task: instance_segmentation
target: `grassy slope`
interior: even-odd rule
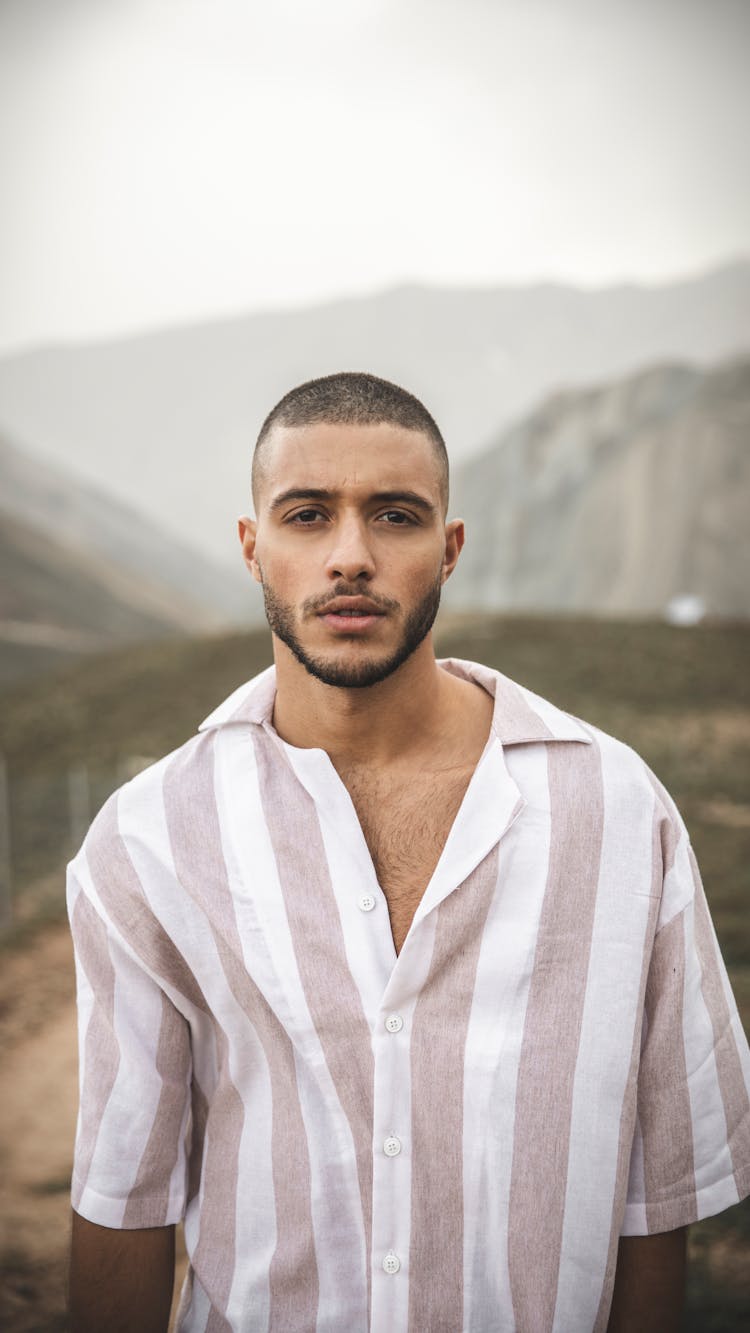
[[[0,561],[4,574],[0,597],[0,616],[53,625],[88,634],[100,642],[145,638],[170,632],[175,619],[163,593],[163,604],[159,610],[154,609],[154,595],[141,590],[134,577],[125,575],[105,560],[68,548],[52,534],[41,535],[33,526],[0,512]]]
[[[747,667],[750,627],[739,625],[678,629],[659,624],[535,618],[471,617],[447,620],[439,636],[440,654],[471,657],[497,667],[563,707],[633,744],[672,792],[686,819],[697,852],[717,928],[746,1025],[750,1024],[750,915],[747,910],[750,857],[750,808],[747,803],[750,748],[750,678]],[[243,680],[270,663],[270,642],[266,632],[192,641],[158,643],[79,663],[65,672],[5,694],[0,739],[12,778],[25,776],[42,784],[70,763],[83,759],[106,775],[124,755],[157,756],[182,743],[210,709]],[[717,1333],[738,1327],[750,1308],[736,1262],[750,1238],[750,1208],[743,1206],[694,1228],[689,1328]]]

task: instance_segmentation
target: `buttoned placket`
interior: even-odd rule
[[[409,1275],[411,1172],[410,1031],[416,1001],[405,943],[394,969],[403,979],[400,1005],[398,989],[393,987],[393,973],[387,989],[393,997],[393,1008],[383,1004],[373,1037],[375,1061],[374,1072],[372,1315],[372,1330],[406,1328],[408,1321],[408,1281]],[[409,952],[414,954],[413,939],[409,944]]]
[[[499,741],[492,734],[398,957],[395,951],[387,906],[353,803],[325,751],[285,748],[296,774],[315,801],[325,838],[336,843],[337,860],[348,883],[334,886],[339,905],[352,904],[345,918],[345,934],[355,932],[358,946],[347,949],[371,1030],[374,1059],[371,1292],[371,1330],[406,1329],[408,1322],[408,1289],[411,1236],[411,1023],[418,998],[429,971],[438,907],[443,898],[457,890],[512,823],[524,802],[507,771]]]

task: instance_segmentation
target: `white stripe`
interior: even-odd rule
[[[661,907],[657,924],[657,933],[660,931],[692,902],[694,891],[692,869],[689,856],[689,842],[685,828],[680,825],[680,835],[675,849],[673,864],[664,878]]]
[[[129,1193],[136,1181],[139,1164],[153,1125],[163,1084],[155,1065],[157,1044],[162,1014],[161,996],[154,985],[144,986],[142,972],[127,955],[110,945],[110,954],[115,972],[114,1032],[120,1051],[120,1063],[111,1093],[101,1118],[87,1183],[81,1202],[84,1212],[89,1191],[110,1201],[108,1212],[112,1220],[101,1224],[112,1226],[121,1225]],[[133,1086],[139,1087],[137,1100],[132,1097]]]
[[[636,756],[608,737],[600,734],[604,812],[599,881],[572,1099],[566,1196],[561,1247],[560,1274],[553,1329],[558,1333],[594,1325],[601,1296],[597,1279],[606,1269],[612,1223],[612,1205],[616,1184],[622,1106],[628,1080],[633,1042],[639,1020],[639,997],[647,928],[652,907],[652,839],[642,835],[653,826],[655,795]],[[623,877],[623,847],[630,845],[628,873]],[[587,1270],[595,1279],[586,1286],[580,1275]],[[581,1182],[592,1182],[583,1199]]]
[[[377,1330],[399,1330],[408,1328],[409,1292],[409,1261],[411,1237],[411,1170],[412,1166],[410,1040],[415,1004],[411,1002],[389,1012],[398,1012],[404,1020],[404,1028],[397,1034],[387,1032],[384,1025],[385,1011],[374,1038],[375,1072],[373,1159],[372,1299],[372,1329]],[[382,1271],[383,1258],[390,1250],[397,1255],[401,1264],[398,1280]],[[385,1138],[393,1133],[401,1140],[402,1149],[398,1157],[388,1158],[383,1149]],[[425,925],[425,933],[434,934],[434,924]]]
[[[264,818],[250,728],[229,727],[216,732],[214,750],[214,782],[223,850],[245,964],[253,979],[293,1040],[309,1041],[315,1049],[313,1059],[321,1056],[320,1048],[302,986],[271,838]]]
[[[373,1185],[372,1280],[372,1330],[385,1333],[408,1328],[409,1320],[409,1263],[411,1240],[411,1179],[412,1157],[411,1132],[411,1036],[417,1000],[430,968],[439,914],[433,912],[426,917],[418,933],[408,934],[382,997],[374,1028]],[[383,1151],[384,1139],[393,1132],[402,1142],[402,1152],[395,1158],[388,1158]],[[382,1267],[383,1258],[391,1249],[401,1261],[401,1269],[395,1277],[385,1273]],[[389,1033],[384,1020],[393,1012],[401,1016],[404,1025],[398,1033]]]
[[[272,1171],[273,1165],[272,1137],[273,1111],[270,1074],[263,1046],[247,1019],[242,1059],[243,1078],[237,1064],[237,1048],[234,1042],[230,1048],[231,1075],[243,1101],[244,1118],[239,1147],[235,1218],[235,1264],[226,1317],[239,1329],[247,1317],[247,1290],[253,1290],[253,1321],[259,1329],[267,1326],[270,1304],[269,1270],[276,1243],[275,1197]],[[253,1079],[248,1079],[248,1069],[253,1069]]]
[[[707,1185],[696,1192],[698,1220],[712,1216],[734,1205],[740,1201],[735,1178],[733,1174]]]
[[[211,1313],[211,1304],[205,1292],[194,1275],[191,1303],[188,1310],[180,1319],[174,1333],[205,1333]]]
[[[337,1319],[354,1333],[366,1333],[367,1288],[362,1213],[357,1175],[348,1123],[340,1114],[334,1117],[309,1066],[295,1051],[297,1083],[310,1158],[312,1218],[318,1264],[319,1296],[317,1328],[322,1332],[337,1326]]]
[[[76,983],[78,1052],[79,1050],[78,1071],[78,1086],[79,1104],[76,1134],[76,1143],[78,1143],[81,1130],[81,1106],[80,1102],[84,1081],[85,1037],[94,1008],[94,995],[76,949],[74,956]],[[72,922],[75,906],[82,891],[79,875],[83,863],[80,855],[68,868],[66,893],[68,916]]]
[[[497,1310],[512,1311],[508,1265],[508,1205],[513,1151],[516,1087],[527,1002],[540,914],[546,883],[550,838],[549,797],[545,762],[541,762],[538,746],[506,748],[505,762],[527,805],[500,845],[497,890],[490,907],[481,943],[465,1052],[464,1123],[464,1316],[466,1329],[480,1330],[496,1327]],[[511,879],[515,885],[523,884],[523,894],[508,892]]]

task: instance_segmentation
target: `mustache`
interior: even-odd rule
[[[357,585],[349,585],[341,582],[321,596],[307,598],[302,605],[303,614],[317,614],[336,598],[343,597],[364,597],[379,610],[386,611],[395,611],[400,610],[400,603],[394,600],[375,593],[365,586]]]

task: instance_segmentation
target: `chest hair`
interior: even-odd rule
[[[360,769],[341,773],[355,807],[380,885],[387,900],[395,946],[399,951],[416,909],[435,868],[471,777],[472,766],[463,766],[426,774],[412,775],[406,781]]]

